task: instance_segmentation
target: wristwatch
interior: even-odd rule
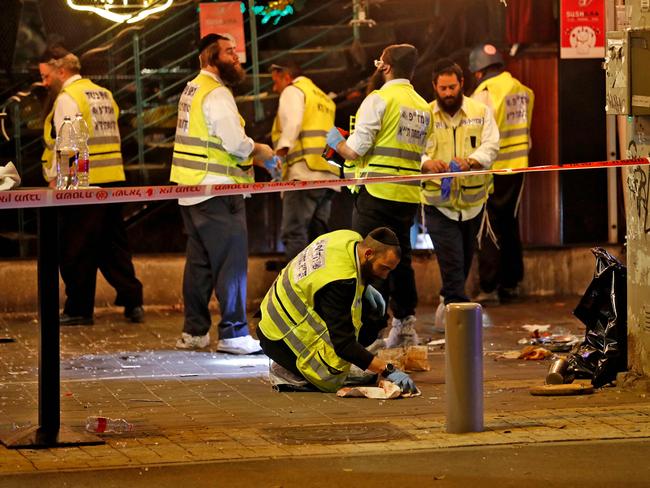
[[[391,363],[387,363],[385,368],[381,373],[380,375],[385,378],[387,377],[396,370],[395,366]]]

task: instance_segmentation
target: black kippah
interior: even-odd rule
[[[385,245],[398,247],[400,246],[399,241],[396,235],[392,230],[387,227],[380,227],[371,231],[368,236],[377,241]]]
[[[221,39],[223,40],[227,40],[227,38],[221,35],[215,33],[211,33],[201,38],[197,46],[199,54],[210,45],[216,42]]]

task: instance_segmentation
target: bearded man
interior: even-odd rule
[[[211,294],[215,292],[220,308],[218,351],[234,354],[252,354],[262,352],[258,342],[249,335],[246,313],[247,266],[248,262],[247,230],[244,195],[180,198],[179,203],[186,233],[188,237],[183,281],[184,323],[182,335],[175,346],[182,349],[201,349],[210,346],[211,315],[208,306]],[[248,183],[254,181],[253,164],[264,166],[263,161],[273,157],[273,151],[268,145],[256,143],[244,133],[244,121],[237,109],[234,98],[228,87],[240,82],[245,78],[233,41],[223,36],[208,33],[199,43],[200,72],[185,88],[179,101],[178,116],[170,180],[182,185],[194,185]]]
[[[449,59],[441,59],[435,64],[432,81],[436,100],[432,103],[433,131],[428,141],[425,154],[422,159],[422,173],[440,173],[454,171],[466,172],[461,177],[425,180],[422,190],[422,202],[425,206],[426,224],[435,248],[442,279],[441,299],[436,315],[436,328],[444,328],[444,306],[449,303],[468,302],[465,285],[473,257],[476,240],[485,204],[492,186],[492,175],[472,175],[470,171],[490,169],[499,149],[499,133],[492,111],[484,104],[463,95],[463,76],[461,67]]]

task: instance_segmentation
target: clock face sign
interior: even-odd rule
[[[67,0],[68,6],[74,10],[91,12],[109,20],[119,23],[135,23],[147,17],[152,14],[160,12],[167,9],[172,5],[174,0]]]

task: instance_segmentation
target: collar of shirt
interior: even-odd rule
[[[64,88],[68,86],[74,82],[78,80],[82,79],[81,75],[77,74],[75,75],[73,75],[66,80],[62,85],[62,88]]]
[[[216,81],[225,86],[224,82],[214,73],[210,71],[202,69],[200,70],[200,74],[202,74],[208,76],[212,78]]]
[[[402,78],[398,78],[385,82],[382,87],[391,86],[389,85],[398,84],[407,84],[411,86],[410,80]]]

